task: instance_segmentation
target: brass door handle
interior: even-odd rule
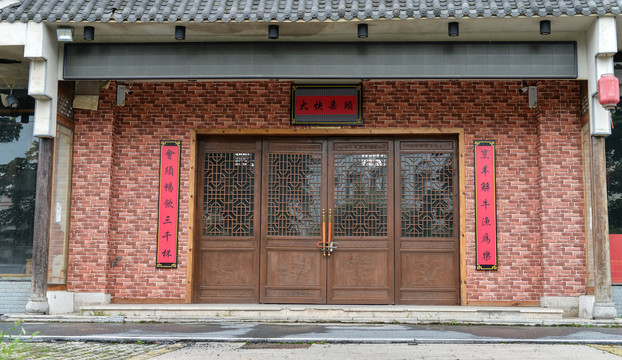
[[[325,255],[326,257],[326,228],[325,213],[325,209],[322,209],[322,244],[321,249],[324,257]]]
[[[328,228],[327,237],[328,235],[327,248],[328,256],[330,256],[333,250],[332,237],[332,209],[329,209],[328,214]]]
[[[328,227],[326,221],[326,213],[325,209],[322,209],[322,240],[315,245],[323,251],[323,256],[330,256],[333,251],[336,247],[334,242],[332,242],[332,209],[329,209],[328,214]]]

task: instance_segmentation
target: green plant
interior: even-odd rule
[[[21,322],[21,320],[15,324],[11,330],[3,331],[0,330],[0,359],[20,359],[24,358],[24,355],[19,355],[24,353],[27,346],[19,335],[15,334],[17,329]],[[21,331],[23,336],[28,336],[24,328],[22,326]],[[28,340],[30,340],[39,333],[35,332],[29,336]]]

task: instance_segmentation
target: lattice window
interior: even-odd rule
[[[73,106],[72,99],[61,92],[59,92],[58,97],[57,109],[58,113],[68,118],[72,119],[73,117]]]
[[[335,155],[334,171],[335,175],[334,204],[334,236],[387,236],[387,154],[348,154],[346,155]]]
[[[254,236],[255,172],[255,155],[251,153],[206,153],[205,157],[203,221],[203,235],[211,237],[228,236]]]
[[[269,236],[319,236],[321,223],[321,154],[268,154],[268,197],[267,232]]]
[[[402,237],[453,237],[454,217],[453,154],[448,153],[403,153],[401,157],[401,229]]]

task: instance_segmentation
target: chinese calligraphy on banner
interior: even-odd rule
[[[496,205],[495,150],[495,141],[480,140],[474,142],[475,148],[475,184],[476,228],[476,270],[498,270],[497,260]]]
[[[324,125],[359,125],[362,123],[361,108],[361,85],[324,85],[320,86],[310,85],[292,85],[291,114],[291,125],[307,124]]]
[[[156,268],[177,268],[178,215],[180,164],[181,141],[171,141],[163,140],[159,143],[161,148],[160,155],[160,171],[159,194],[158,206],[159,210],[158,221],[157,245]]]

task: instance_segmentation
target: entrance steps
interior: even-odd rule
[[[307,322],[346,323],[397,323],[420,324],[508,324],[535,325],[553,325],[579,319],[563,319],[561,309],[533,307],[486,307],[464,306],[416,306],[370,305],[316,305],[210,304],[107,304],[84,306],[79,314],[55,315],[30,315],[25,318],[21,315],[10,315],[16,319],[20,318],[26,321],[114,322],[174,322],[178,323],[231,322]]]

